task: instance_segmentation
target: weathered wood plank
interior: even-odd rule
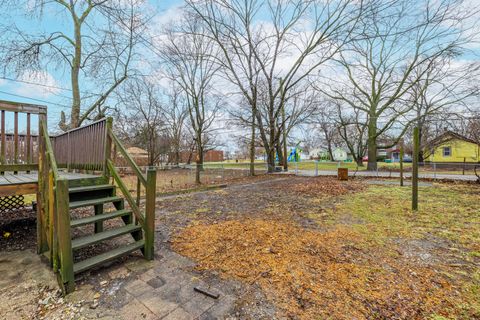
[[[26,183],[24,184],[4,185],[0,186],[0,196],[20,195],[33,194],[37,193],[38,189],[38,185],[35,183],[31,184]]]
[[[1,140],[0,161],[1,164],[5,163],[6,155],[6,143],[5,124],[5,110],[1,110],[1,126],[0,130]]]
[[[147,260],[153,260],[154,256],[154,245],[155,223],[155,211],[156,189],[156,170],[150,168],[147,172],[146,200],[145,209],[145,224],[144,228],[145,234],[145,244],[144,255]]]
[[[9,165],[4,164],[0,164],[0,171],[5,172],[25,171],[37,171],[38,169],[38,164],[7,164]]]
[[[0,100],[0,110],[2,110],[14,112],[29,113],[36,114],[47,114],[47,108],[46,106],[30,104],[14,102],[10,101]]]

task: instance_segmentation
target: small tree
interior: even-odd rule
[[[120,137],[130,145],[139,146],[146,149],[148,156],[148,166],[155,166],[160,160],[161,155],[165,153],[168,148],[169,141],[165,122],[164,109],[160,102],[159,97],[160,96],[158,87],[146,78],[140,78],[138,79],[132,79],[127,82],[122,91],[117,94],[118,102],[116,109],[116,130],[120,132]]]

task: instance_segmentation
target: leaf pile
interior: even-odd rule
[[[365,189],[365,185],[360,182],[356,181],[341,181],[335,178],[331,177],[318,177],[306,180],[302,180],[289,185],[289,190],[294,193],[302,196],[304,195],[308,196],[321,197],[331,197],[340,196],[355,192],[359,192]],[[284,186],[279,186],[276,188],[284,188]]]
[[[258,220],[230,221],[210,225],[200,224],[187,227],[173,240],[173,248],[180,253],[197,261],[199,270],[218,270],[223,277],[237,279],[250,284],[258,284],[266,294],[268,298],[278,306],[282,316],[298,319],[424,319],[434,316],[455,317],[466,310],[457,310],[457,306],[465,302],[451,281],[435,269],[414,265],[400,255],[394,255],[380,247],[369,244],[365,245],[365,240],[357,233],[345,227],[339,227],[324,233],[305,229],[286,221]],[[470,319],[479,316],[470,314],[464,317]]]

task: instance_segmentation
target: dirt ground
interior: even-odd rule
[[[83,274],[77,282],[77,292],[63,299],[48,276],[49,268],[35,260],[34,218],[25,216],[7,224],[0,225],[0,232],[7,230],[11,235],[0,240],[0,270],[11,270],[0,292],[0,315],[23,319],[37,318],[42,319],[160,319],[157,302],[149,304],[153,296],[171,295],[182,308],[169,310],[170,319],[180,309],[190,312],[185,319],[480,319],[480,244],[478,198],[480,187],[473,185],[435,184],[420,188],[420,212],[414,213],[409,210],[410,188],[391,185],[371,185],[362,180],[342,182],[326,177],[308,178],[288,176],[264,176],[230,183],[227,188],[158,198],[157,205],[155,262],[145,262],[138,253],[109,266]],[[189,311],[191,296],[190,287],[196,281],[223,294],[220,302],[203,301]],[[159,279],[172,279],[161,288],[168,291],[137,292],[131,288],[145,282],[152,284]],[[7,301],[25,301],[17,304],[31,306],[19,308],[15,314],[7,313],[11,307]],[[37,270],[20,278],[22,268]],[[89,255],[101,249],[95,247],[80,254]],[[30,262],[45,269],[32,268]],[[35,283],[36,274],[44,275]],[[183,290],[189,295],[180,297]],[[12,273],[13,266],[17,267],[17,272]],[[27,263],[20,263],[27,256]],[[207,311],[196,314],[199,309]]]

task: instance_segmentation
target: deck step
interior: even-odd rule
[[[107,252],[87,259],[74,264],[73,269],[74,267],[74,274],[79,273],[94,267],[113,260],[130,253],[136,250],[140,249],[144,247],[144,241],[143,239],[124,246],[119,247]]]
[[[85,192],[101,190],[106,190],[115,188],[115,186],[108,184],[104,184],[102,185],[95,185],[85,186],[75,187],[69,188],[69,193],[74,193]]]
[[[107,203],[114,202],[118,202],[124,200],[120,197],[115,196],[113,197],[109,197],[93,199],[84,200],[78,201],[74,201],[70,202],[70,209],[74,209],[82,207],[90,206]]]
[[[109,230],[91,235],[74,239],[72,241],[72,250],[77,250],[88,246],[94,244],[126,234],[141,230],[141,226],[139,225],[130,224],[119,228]]]
[[[124,210],[113,211],[113,212],[101,214],[73,220],[71,222],[71,227],[77,227],[89,224],[107,220],[132,214],[132,211],[123,209]]]

